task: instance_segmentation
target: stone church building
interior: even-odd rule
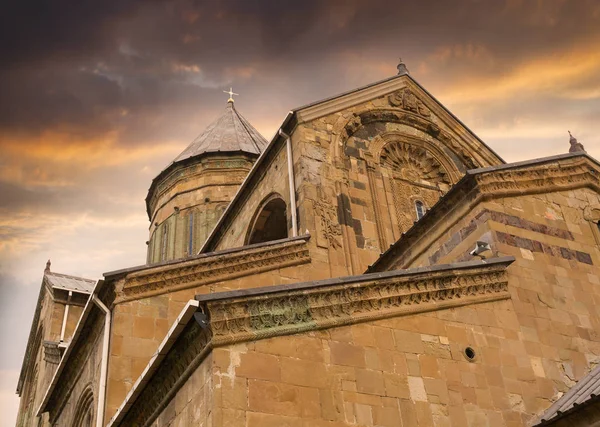
[[[600,235],[600,166],[572,136],[569,154],[507,164],[412,77],[402,63],[396,76],[289,111],[273,140],[264,139],[229,100],[222,115],[152,181],[145,201],[150,222],[147,264],[109,272],[96,281],[56,273],[47,264],[17,388],[21,401],[17,426],[204,426],[208,427],[489,426],[589,426],[600,422]]]

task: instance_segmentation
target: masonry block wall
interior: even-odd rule
[[[148,263],[154,263],[192,256],[199,251],[252,166],[256,157],[239,153],[231,154],[205,154],[203,158],[191,164],[178,164],[164,176],[160,176],[151,188],[151,195],[148,200],[148,210],[151,222],[149,231],[148,252]]]
[[[111,418],[151,358],[186,303],[197,295],[225,291],[293,283],[323,278],[323,268],[311,262],[308,243],[302,239],[295,243],[276,244],[255,254],[251,251],[243,250],[221,256],[223,260],[231,259],[232,266],[237,266],[238,272],[230,270],[203,282],[203,274],[210,271],[212,266],[197,272],[189,271],[189,265],[159,266],[150,269],[143,280],[151,281],[154,276],[158,277],[165,273],[179,275],[178,283],[168,283],[158,289],[143,285],[131,286],[137,275],[127,275],[116,282],[117,295],[113,309],[113,327],[111,331],[106,419]],[[240,270],[238,257],[254,256],[253,261],[244,261],[246,270]],[[128,289],[143,289],[139,294],[128,294]],[[190,266],[200,261],[189,261]]]

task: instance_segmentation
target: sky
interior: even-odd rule
[[[508,162],[567,153],[569,129],[593,156],[600,159],[600,0],[458,0],[454,1],[408,0],[304,0],[300,1],[268,0],[159,1],[155,0],[8,0],[0,17],[0,337],[0,425],[14,425],[17,407],[16,384],[46,260],[52,259],[52,271],[98,279],[104,272],[144,263],[149,223],[143,202],[152,179],[225,109],[229,86],[238,94],[236,108],[269,140],[290,109],[394,75],[400,55],[414,77]]]

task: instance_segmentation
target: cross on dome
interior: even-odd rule
[[[229,98],[227,102],[231,102],[232,103],[234,102],[233,95],[235,95],[239,96],[239,94],[233,92],[231,86],[229,91],[222,91],[225,93],[229,94]]]

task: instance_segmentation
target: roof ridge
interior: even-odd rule
[[[93,279],[90,279],[78,276],[70,275],[62,273],[53,272],[49,271],[51,272],[45,272],[44,275],[51,275],[55,276],[68,278],[85,281],[94,283],[97,281]]]
[[[240,114],[232,103],[232,108],[245,130],[249,137],[251,142],[259,153],[262,152],[261,148],[260,148],[255,140],[253,135],[248,128],[249,122]]]

